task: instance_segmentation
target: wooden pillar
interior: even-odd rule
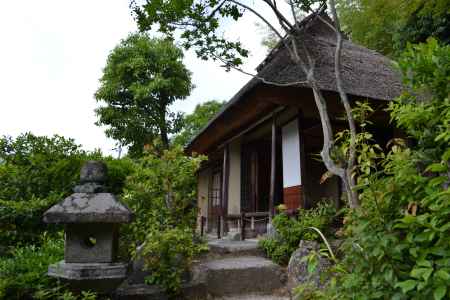
[[[272,117],[271,136],[271,163],[270,184],[269,207],[269,220],[270,222],[275,213],[274,202],[275,204],[275,199],[276,177],[276,144],[277,140],[276,133],[276,120],[275,116]]]
[[[223,166],[222,175],[223,176],[222,181],[222,186],[221,209],[221,224],[219,224],[220,228],[220,233],[221,237],[223,237],[226,230],[226,223],[228,211],[228,200],[229,178],[229,145],[227,144],[224,148]]]
[[[245,240],[245,212],[241,212],[241,218],[240,216],[241,220],[241,240]]]
[[[301,186],[301,190],[303,206],[306,209],[310,208],[311,203],[308,200],[306,190],[307,192],[306,173],[306,164],[305,141],[305,136],[303,130],[304,129],[303,122],[303,114],[301,110],[299,110],[298,115],[298,124],[299,140],[300,162],[300,168]]]

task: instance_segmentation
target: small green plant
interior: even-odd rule
[[[147,278],[147,282],[153,284],[158,284],[162,286],[171,293],[176,293],[179,291],[183,278],[189,275],[189,267],[191,266],[192,260],[196,255],[207,249],[207,245],[195,244],[193,231],[188,228],[170,228],[164,231],[156,230],[151,230],[147,236],[146,241],[142,248],[141,255],[144,259],[146,269],[151,271],[151,275]]]
[[[28,245],[23,247],[18,247],[13,250],[9,256],[0,258],[0,299],[21,299],[29,297],[37,292],[43,300],[46,293],[50,294],[52,289],[56,288],[58,284],[56,280],[51,278],[46,275],[48,266],[49,265],[63,259],[64,255],[64,243],[61,233],[58,239],[53,239],[44,234],[41,238],[41,246]],[[46,292],[38,293],[38,292],[44,289]]]
[[[204,158],[200,157],[189,157],[184,155],[182,148],[178,146],[170,150],[166,150],[161,154],[147,153],[137,162],[134,174],[128,178],[123,199],[136,215],[134,222],[124,227],[123,236],[123,245],[128,245],[131,256],[144,259],[146,268],[153,274],[147,279],[152,283],[159,284],[172,294],[176,294],[180,288],[183,276],[187,271],[193,258],[204,246],[194,243],[194,236],[197,212],[194,203],[196,196],[196,179],[195,174]],[[141,247],[141,252],[136,250]]]
[[[316,207],[308,210],[300,209],[297,217],[288,217],[285,213],[281,213],[274,217],[272,221],[277,233],[276,236],[260,240],[259,245],[265,252],[268,257],[278,264],[287,264],[291,255],[297,248],[300,240],[316,240],[321,241],[320,236],[317,232],[309,229],[311,227],[317,228],[320,230],[325,231],[329,230],[334,218],[336,211],[332,203],[323,201],[318,203]]]

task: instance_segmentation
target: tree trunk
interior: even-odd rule
[[[163,105],[161,106],[160,117],[160,135],[163,148],[162,150],[166,150],[169,149],[169,141],[167,129],[168,126],[166,116],[167,105]]]
[[[169,141],[167,131],[166,124],[164,124],[161,128],[161,133],[160,135],[163,147],[163,150],[167,150],[169,147]]]

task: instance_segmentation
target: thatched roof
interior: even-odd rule
[[[344,40],[341,55],[341,69],[344,87],[348,94],[382,100],[391,100],[400,95],[402,87],[400,75],[395,71],[391,60],[375,51],[354,44],[348,40]],[[306,56],[302,49],[301,45],[305,46],[315,62],[315,77],[321,89],[331,91],[337,91],[335,80],[334,62],[336,43],[336,36],[334,32],[323,20],[327,20],[331,24],[333,23],[325,13],[320,16],[311,15],[302,22],[300,31],[296,36],[296,41],[302,58],[306,61]],[[297,64],[293,63],[282,43],[280,43],[258,67],[258,75],[270,81],[281,83],[286,83],[306,80],[306,76]]]
[[[344,88],[347,94],[354,96],[389,101],[400,95],[402,86],[400,74],[395,69],[391,60],[375,51],[354,44],[348,40],[344,40],[341,55],[341,69]],[[313,15],[306,17],[300,24],[300,29],[296,37],[296,41],[299,46],[299,55],[306,61],[306,55],[302,50],[302,44],[306,48],[315,62],[315,70],[314,74],[320,88],[326,91],[337,92],[334,69],[334,61],[336,42],[335,32],[322,20],[332,23],[331,19],[325,14],[321,12],[320,17]],[[306,76],[299,66],[292,61],[285,47],[281,41],[257,68],[258,76],[268,81],[284,84],[293,82],[306,81]],[[230,109],[244,99],[248,93],[263,83],[258,78],[253,78],[241,88],[238,92],[223,108],[196,136],[187,147],[189,152],[192,146],[201,135],[208,134],[208,129]],[[298,87],[308,88],[308,84],[299,84]]]

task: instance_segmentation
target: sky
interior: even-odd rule
[[[115,142],[105,136],[104,129],[95,125],[96,118],[94,110],[99,104],[95,101],[93,94],[99,86],[99,81],[109,53],[128,33],[138,30],[129,10],[129,0],[25,0],[21,1],[0,1],[0,136],[9,135],[14,137],[25,132],[50,136],[56,134],[72,138],[85,149],[92,150],[99,148],[105,153],[115,155]],[[186,52],[184,62],[193,74],[193,82],[196,87],[189,98],[174,104],[173,110],[191,113],[197,104],[213,99],[228,100],[251,78],[236,71],[226,72],[217,63],[201,61],[191,52]],[[231,24],[226,27],[226,35],[240,39],[248,48],[252,49],[251,56],[245,66],[245,70],[253,70],[266,54],[267,50],[260,45],[261,37],[255,25],[256,19],[247,15],[240,23]]]

